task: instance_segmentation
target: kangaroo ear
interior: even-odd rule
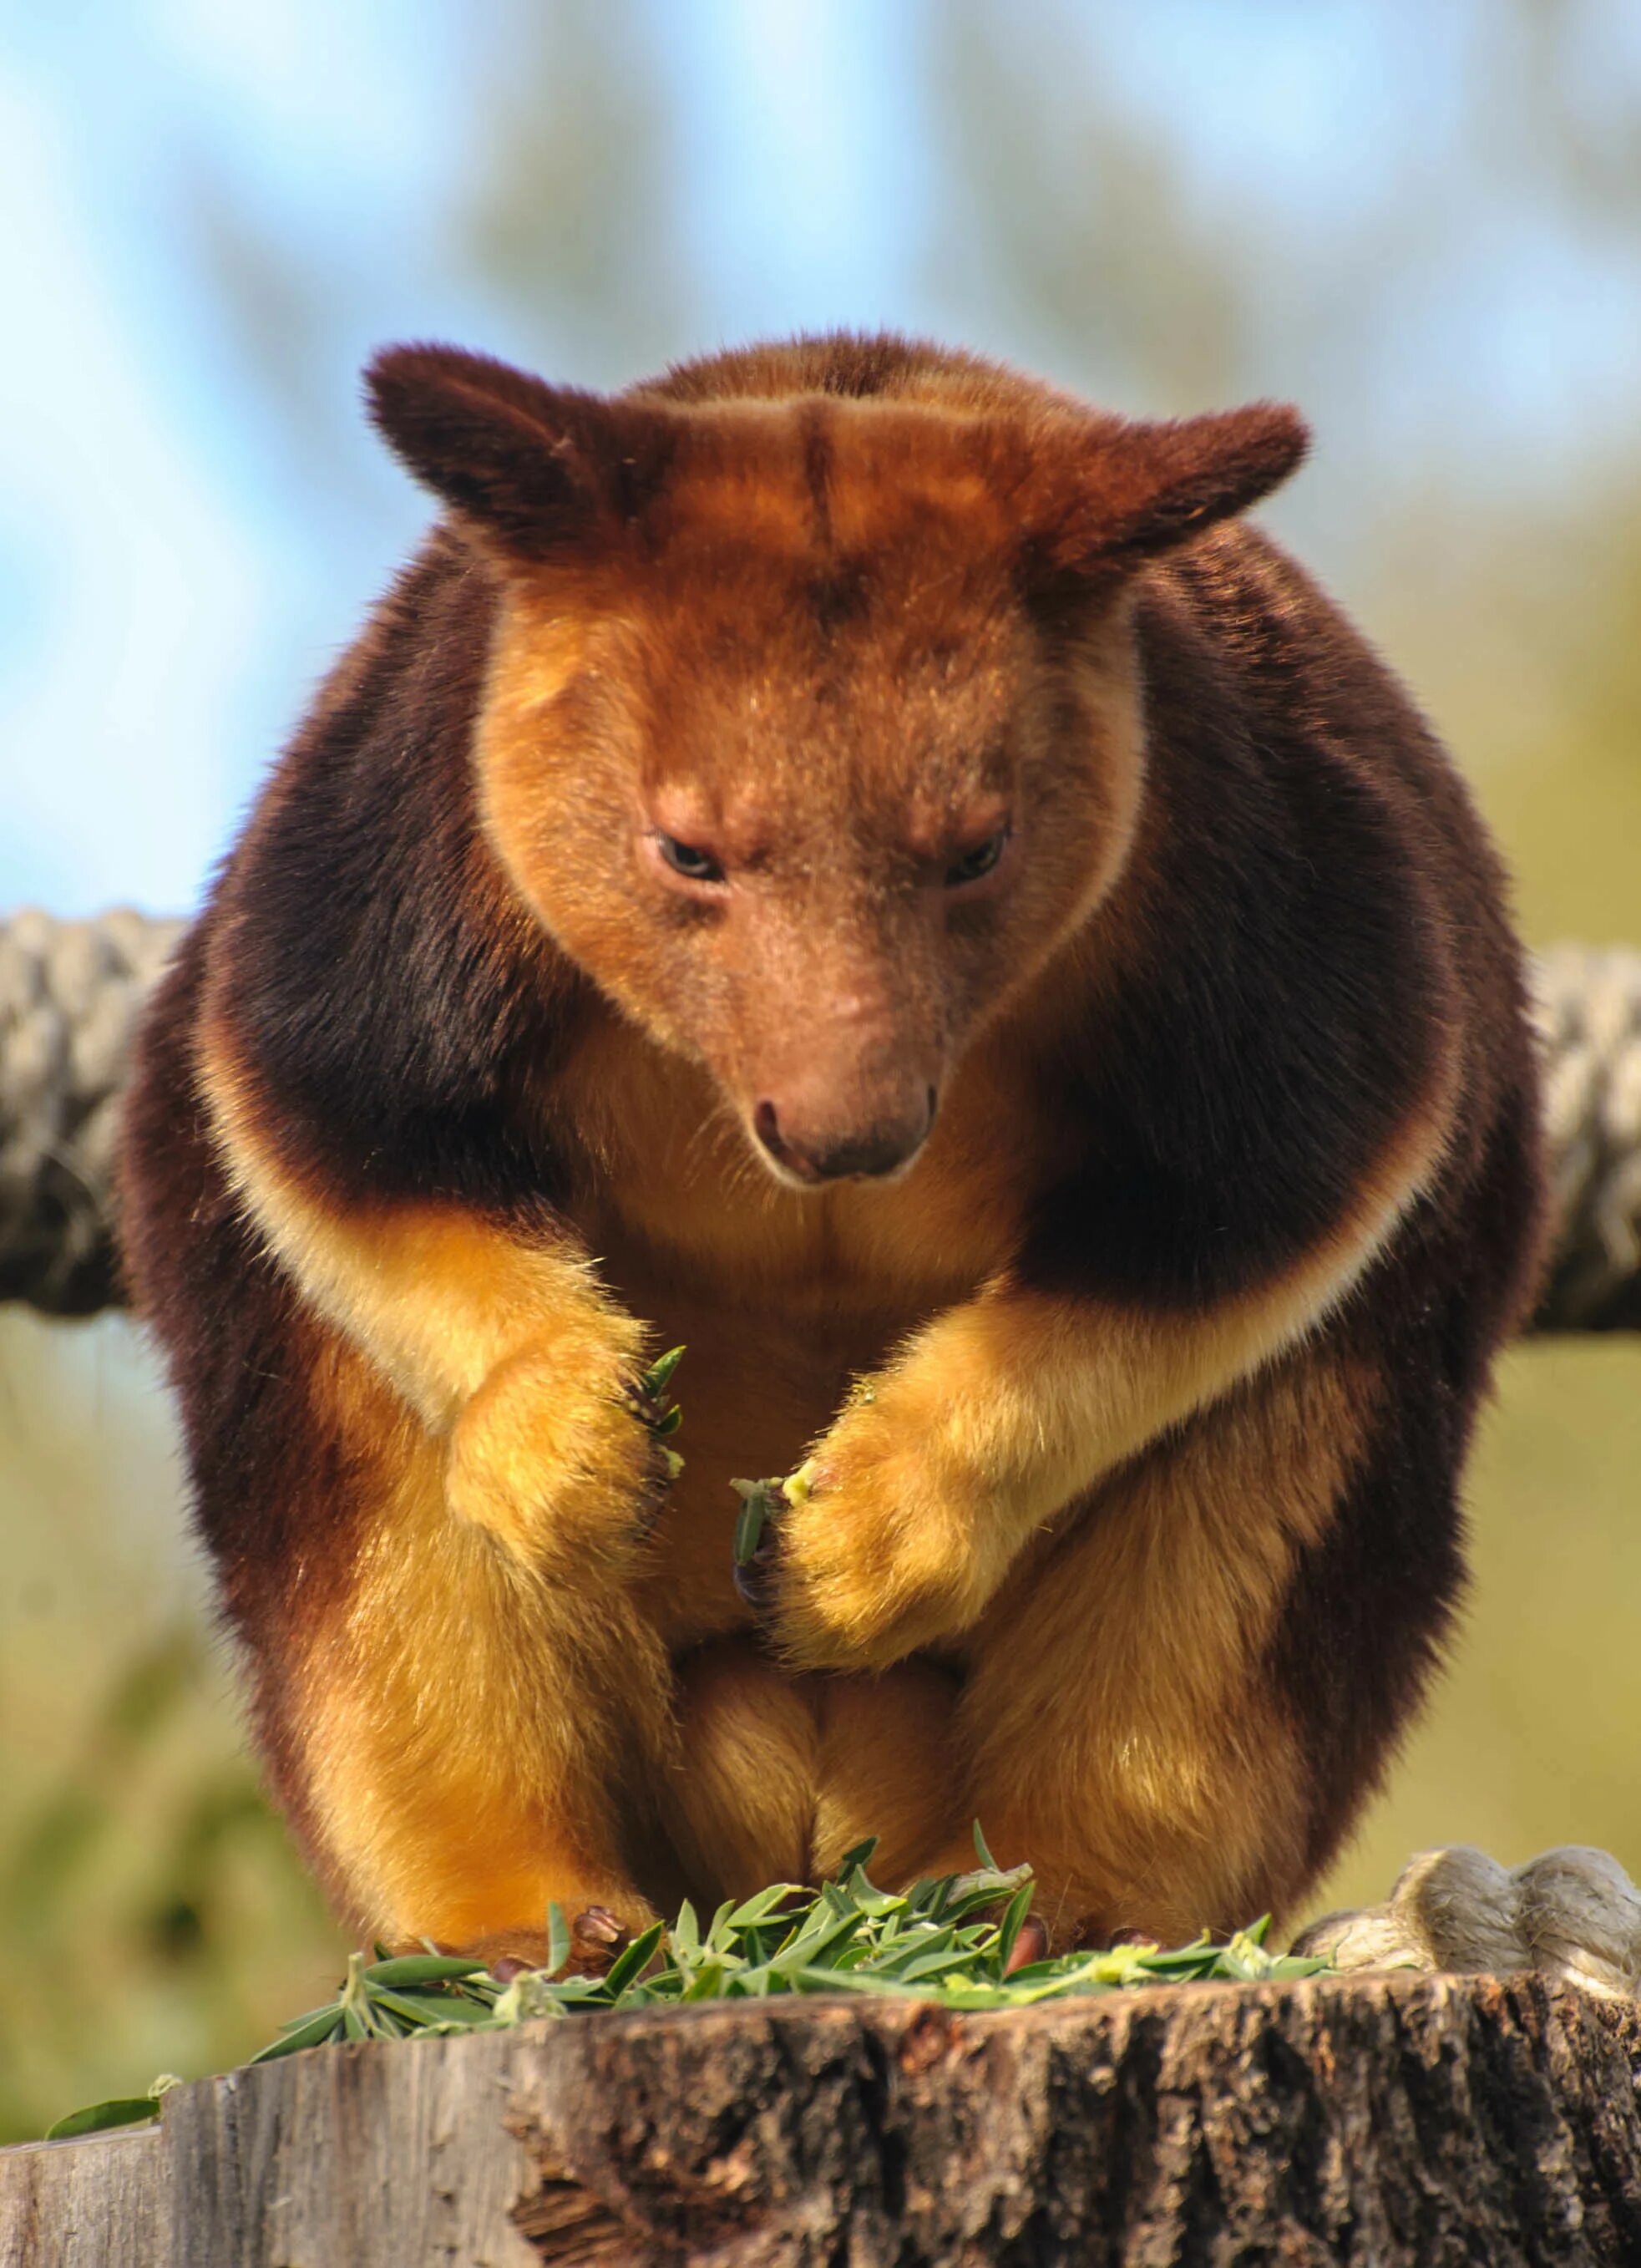
[[[1047,568],[1062,573],[1099,575],[1156,556],[1257,502],[1296,469],[1308,445],[1308,431],[1298,412],[1287,404],[1259,403],[1234,410],[1173,422],[1080,423],[1063,454],[1053,450],[1039,469],[1045,486],[1034,549]]]
[[[369,412],[378,429],[408,470],[447,505],[473,533],[513,557],[540,562],[585,550],[635,515],[664,472],[673,435],[662,414],[572,388],[556,388],[491,358],[435,344],[385,348],[368,364],[364,379]]]

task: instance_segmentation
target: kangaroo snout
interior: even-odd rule
[[[929,1083],[893,1106],[868,1116],[844,1116],[834,1100],[828,1108],[824,1097],[807,1098],[801,1089],[759,1100],[753,1112],[753,1129],[766,1154],[783,1173],[811,1186],[849,1177],[884,1177],[908,1165],[920,1150],[934,1121],[938,1090]]]

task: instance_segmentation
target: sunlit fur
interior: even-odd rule
[[[1298,462],[1299,422],[1270,405],[1173,424],[1128,424],[983,363],[894,340],[835,336],[716,357],[605,401],[440,348],[394,350],[372,366],[373,414],[448,516],[319,693],[158,996],[140,1049],[123,1156],[129,1270],[180,1392],[199,1521],[246,1663],[269,1778],[343,1915],[379,1937],[539,1953],[549,1899],[640,1923],[687,1890],[706,1901],[825,1868],[874,1831],[886,1880],[968,1864],[976,1812],[1001,1859],[1033,1861],[1056,1936],[1224,1928],[1303,1896],[1376,1783],[1434,1665],[1461,1580],[1457,1483],[1492,1355],[1531,1296],[1542,1212],[1531,1057],[1498,865],[1461,785],[1407,697],[1324,597],[1238,517]],[[809,1492],[784,1515],[754,1615],[732,1580],[732,1477],[803,1465]],[[672,1481],[633,1388],[646,1359],[683,1341],[684,1470]],[[996,871],[965,881],[963,857],[1006,828]],[[704,880],[669,865],[663,836],[704,853]],[[870,1152],[882,1174],[802,1181]]]

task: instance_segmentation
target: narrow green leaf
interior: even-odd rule
[[[869,1881],[861,1864],[856,1863],[850,1878],[850,1896],[857,1907],[875,1920],[881,1920],[904,1911],[907,1903],[903,1896],[879,1891]]]
[[[853,1937],[863,1923],[864,1917],[852,1911],[837,1917],[823,1909],[780,1950],[769,1965],[778,1973],[790,1973],[803,1967],[818,1963],[823,1955]]]
[[[882,1974],[902,1979],[909,1972],[909,1965],[931,1955],[939,1955],[953,1949],[956,1944],[956,1933],[953,1929],[945,1927],[916,1933],[902,1940],[896,1949],[896,1957],[882,1963]]]
[[[1119,1952],[1128,1951],[1138,1955],[1147,1972],[1159,1977],[1187,1977],[1195,1978],[1211,1967],[1218,1957],[1218,1948],[1213,1947],[1205,1936],[1187,1946],[1172,1949],[1130,1948],[1115,1949]]]
[[[339,2019],[339,2000],[333,2000],[320,2007],[315,2008],[284,2022],[280,2027],[280,2035],[284,2036],[305,2026],[322,2015],[327,2016],[334,2020]]]
[[[572,1945],[572,1933],[560,1901],[551,1900],[548,1911],[548,1950],[545,1974],[556,1977],[563,1969],[570,1957]]]
[[[802,1887],[787,1883],[776,1883],[769,1886],[739,1906],[732,1908],[726,1917],[731,1929],[742,1929],[777,1918],[776,1911],[788,1898],[797,1896],[807,1898],[809,1895]],[[784,1922],[791,1918],[779,1916]]]
[[[879,1845],[879,1838],[874,1835],[867,1837],[846,1852],[839,1861],[834,1872],[833,1879],[841,1881],[851,1878],[857,1871],[864,1874]]]
[[[579,1976],[572,1976],[549,1981],[547,1989],[565,2006],[608,2006],[610,1998],[606,1979]]]
[[[899,1981],[859,1970],[844,1972],[824,1967],[804,1967],[790,1973],[786,1982],[806,1993],[835,1992],[865,1992],[883,1995],[901,1995],[905,1988]]]
[[[364,1981],[368,1984],[394,1987],[460,1980],[484,1973],[483,1962],[451,1955],[408,1955],[384,1959],[363,1970]]]
[[[1032,1870],[1028,1865],[1003,1873],[982,1872],[950,1879],[945,1898],[938,1909],[938,1917],[950,1922],[989,1908],[1004,1905],[1023,1881],[1032,1880]]]
[[[651,1399],[659,1398],[669,1384],[687,1350],[686,1346],[681,1344],[667,1351],[643,1374],[639,1381],[642,1391]]]
[[[617,1958],[602,1981],[612,2000],[618,1999],[624,1986],[638,1977],[656,1950],[665,1932],[665,1923],[656,1922],[632,1941]]]
[[[429,1994],[414,1998],[385,1986],[371,1987],[371,1998],[373,2007],[388,2012],[401,2023],[415,2029],[423,2028],[441,2020],[448,2005],[446,1999]]]
[[[139,2097],[107,2099],[64,2116],[48,2129],[44,2139],[51,2141],[144,2123],[158,2117],[160,2103],[150,2095]]]
[[[731,1485],[741,1497],[742,1505],[734,1532],[732,1550],[735,1565],[743,1566],[750,1564],[759,1547],[764,1528],[776,1506],[769,1483],[732,1479]]]
[[[681,1996],[684,2000],[693,2002],[721,1997],[728,1974],[723,1962],[715,1959],[708,1959]]]
[[[495,2028],[497,2023],[495,2011],[489,2005],[451,1996],[442,1999],[429,2010],[426,2029],[452,2032]]]
[[[323,2044],[330,2039],[342,2023],[342,2011],[339,2002],[315,2014],[251,2057],[248,2062],[258,2064]]]
[[[1035,1883],[1029,1879],[1016,1890],[1006,1909],[999,1929],[997,1953],[999,1977],[1004,1971],[1024,1921],[1027,1918],[1034,1895]]]

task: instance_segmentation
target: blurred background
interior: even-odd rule
[[[423,508],[358,418],[357,369],[381,340],[447,336],[596,387],[761,332],[887,322],[996,352],[1128,410],[1174,413],[1268,394],[1298,400],[1315,421],[1314,460],[1269,515],[1410,679],[1465,766],[1514,864],[1528,939],[1641,942],[1641,12],[1624,0],[1150,0],[1144,8],[1043,0],[18,0],[0,9],[0,280],[12,344],[0,369],[0,909],[187,911],[311,687],[423,524]],[[185,1533],[172,1428],[151,1362],[124,1320],[52,1326],[0,1307],[0,2139],[28,2133],[80,2101],[232,2064],[331,1987],[342,1948],[257,1793]],[[1624,1337],[1536,1344],[1512,1354],[1473,1475],[1475,1589],[1450,1676],[1320,1905],[1380,1896],[1411,1849],[1470,1839],[1512,1862],[1562,1840],[1602,1844],[1641,1873],[1641,1342]]]

